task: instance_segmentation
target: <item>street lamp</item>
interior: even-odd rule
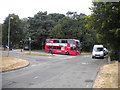
[[[9,48],[10,44],[9,46],[10,42],[9,44],[10,41],[10,19],[13,19],[13,17],[9,17],[8,30],[8,57],[9,55],[10,46]]]

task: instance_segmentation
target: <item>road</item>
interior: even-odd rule
[[[74,56],[66,55],[54,54],[54,56],[42,56],[26,55],[16,54],[17,51],[10,51],[10,55],[15,57],[24,59],[29,61],[30,63],[31,64],[27,67],[16,70],[11,71],[2,73],[2,83],[3,83],[2,87],[5,88],[92,88],[94,81],[99,70],[99,67],[104,63],[107,61],[104,59],[93,59],[92,60],[91,55],[80,55]],[[6,52],[7,51],[2,52],[5,54]]]

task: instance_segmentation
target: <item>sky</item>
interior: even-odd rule
[[[0,23],[3,23],[6,17],[8,17],[8,15],[14,13],[14,14],[19,16],[20,19],[30,17],[32,17],[40,11],[44,11],[42,12],[46,11],[49,13],[47,14],[52,13],[56,13],[65,14],[69,11],[71,11],[75,12],[75,10],[78,14],[83,13],[87,14],[85,15],[90,15],[91,13],[90,9],[89,9],[92,5],[92,0],[1,0],[0,11],[1,12],[0,15]]]

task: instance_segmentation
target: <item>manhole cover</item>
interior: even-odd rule
[[[34,83],[29,83],[29,85],[34,85]]]
[[[85,82],[93,82],[93,80],[85,80]]]

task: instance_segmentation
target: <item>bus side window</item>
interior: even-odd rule
[[[61,43],[67,43],[67,40],[62,40]]]
[[[71,40],[69,41],[71,45],[72,44],[74,43],[74,40]]]
[[[59,40],[54,40],[53,42],[55,43],[59,43]]]
[[[59,44],[60,43],[63,41],[59,40]]]
[[[57,47],[57,49],[61,49],[61,47]]]
[[[52,46],[47,47],[50,49],[52,49]]]
[[[58,47],[53,47],[53,49],[56,49]]]
[[[46,42],[50,42],[50,40],[48,39],[46,39]]]
[[[67,43],[71,43],[71,40],[67,40]]]

